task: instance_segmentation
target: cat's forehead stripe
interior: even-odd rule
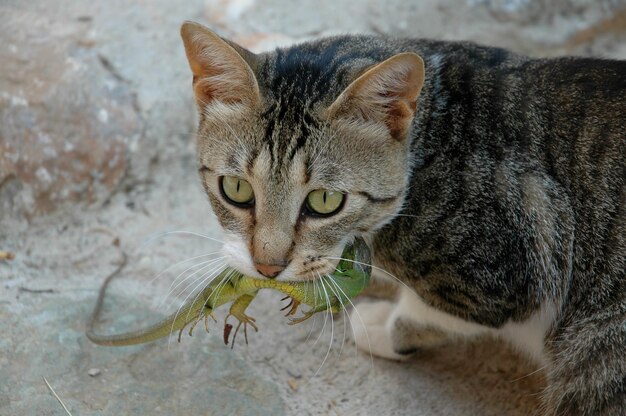
[[[260,114],[265,124],[265,133],[261,146],[269,146],[272,169],[276,175],[301,151],[308,153],[316,151],[316,142],[325,139],[320,132],[320,120],[315,116],[321,107],[329,105],[352,80],[358,68],[365,68],[391,54],[389,50],[369,44],[368,48],[354,47],[352,38],[338,37],[323,42],[300,44],[265,55],[258,78],[263,95],[266,99],[266,109]],[[309,155],[309,163],[306,169],[309,180],[312,169],[311,160],[316,159],[314,155]]]
[[[314,130],[318,129],[318,122],[310,113],[307,109],[303,109],[299,112],[290,107],[287,103],[281,100],[272,104],[262,115],[266,123],[265,134],[262,145],[267,146],[270,154],[272,167],[275,172],[281,169],[293,159],[299,151],[305,150],[308,146]]]

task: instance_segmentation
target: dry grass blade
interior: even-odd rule
[[[57,400],[61,405],[67,414],[67,415],[72,416],[72,415],[63,402],[60,398],[56,393],[50,384],[44,376],[43,379],[47,386],[50,391]]]

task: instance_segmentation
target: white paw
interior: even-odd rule
[[[371,302],[361,302],[357,304],[351,313],[351,318],[360,321],[362,320],[363,324],[368,325],[385,325],[388,319],[396,305],[396,304],[390,301],[375,301]]]
[[[350,314],[350,319],[353,329],[354,340],[358,348],[369,354],[372,354],[384,358],[395,360],[403,360],[408,357],[396,353],[393,348],[391,337],[386,325],[387,321],[391,314],[395,306],[392,302],[386,301],[376,301],[378,302],[359,303]]]

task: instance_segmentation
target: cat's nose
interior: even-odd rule
[[[275,264],[269,264],[255,263],[255,266],[258,272],[265,276],[269,278],[274,278],[281,272],[285,269],[285,265]]]

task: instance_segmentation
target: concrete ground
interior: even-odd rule
[[[174,278],[199,259],[176,265],[181,261],[218,250],[220,243],[187,234],[161,234],[172,231],[191,231],[219,239],[219,228],[201,189],[194,167],[193,148],[194,112],[189,73],[178,34],[179,23],[187,19],[201,22],[256,51],[332,33],[363,32],[477,41],[539,56],[571,54],[626,58],[624,0],[554,2],[547,0],[386,1],[322,0],[313,2],[242,0],[135,1],[5,0],[0,5],[0,249],[16,254],[14,260],[0,260],[0,415],[62,415],[66,412],[43,382],[45,376],[72,415],[231,415],[476,415],[531,414],[543,385],[542,373],[493,339],[462,343],[425,353],[404,364],[376,359],[356,350],[345,315],[325,320],[321,315],[299,326],[286,325],[279,294],[263,293],[250,308],[260,327],[245,346],[242,336],[233,350],[222,344],[220,325],[213,324],[209,336],[200,330],[178,343],[165,340],[137,347],[112,348],[92,345],[83,333],[101,281],[115,269],[124,250],[129,262],[110,288],[99,328],[105,333],[146,326],[176,309],[190,291],[169,293]]]

